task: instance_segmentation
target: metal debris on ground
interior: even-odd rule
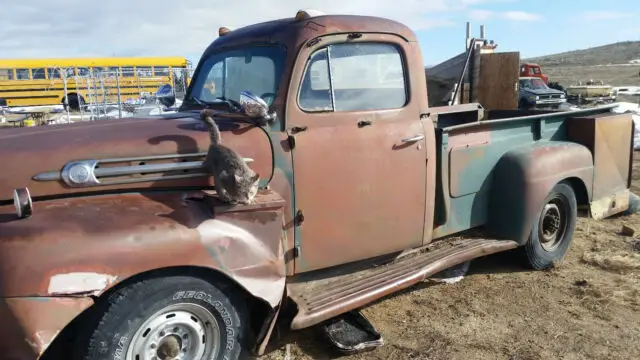
[[[325,335],[333,346],[340,352],[347,354],[365,351],[374,349],[383,345],[384,341],[381,335],[363,314],[357,311],[352,311],[326,322],[322,327]]]

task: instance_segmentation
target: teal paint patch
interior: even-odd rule
[[[48,302],[53,300],[56,298],[48,297],[21,297],[21,299],[29,301],[44,302]]]
[[[290,197],[291,201],[290,207],[293,211],[294,214],[298,210],[296,200],[296,193],[295,188],[294,173],[292,165],[293,163],[293,150],[287,153],[279,146],[283,133],[279,130],[283,128],[283,126],[279,117],[278,120],[272,124],[269,124],[267,133],[272,146],[273,161],[274,167],[283,173],[291,191]],[[300,252],[301,246],[302,235],[299,227],[294,226],[293,230],[294,236],[294,245]],[[297,267],[303,268],[306,266],[301,251],[294,261]]]

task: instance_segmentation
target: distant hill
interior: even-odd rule
[[[630,63],[631,61],[640,59],[640,41],[626,41],[607,45],[549,55],[526,59],[521,60],[524,62],[534,62],[543,66],[585,66],[594,65],[623,64]]]

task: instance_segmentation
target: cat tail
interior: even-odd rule
[[[208,127],[212,144],[219,145],[221,141],[221,137],[219,128],[212,116],[213,112],[209,108],[201,111],[200,115],[201,119]]]

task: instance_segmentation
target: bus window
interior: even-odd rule
[[[29,69],[16,69],[16,80],[29,80],[30,78],[30,74]]]
[[[168,66],[154,66],[154,75],[157,76],[168,76],[169,74],[169,70]]]
[[[134,71],[133,67],[122,67],[121,69],[123,78],[124,77],[130,77],[134,76]]]
[[[48,68],[47,70],[49,79],[60,79],[60,73],[59,69],[55,68]]]
[[[136,70],[137,76],[144,77],[148,77],[152,76],[151,66],[146,66],[142,67],[138,66],[140,67],[136,67]]]
[[[32,79],[35,80],[42,80],[46,79],[45,69],[43,68],[35,68],[31,70],[32,72]]]
[[[13,80],[14,78],[13,73],[13,69],[0,69],[0,80]]]
[[[86,67],[79,67],[78,66],[77,71],[78,76],[89,76],[89,69]]]

